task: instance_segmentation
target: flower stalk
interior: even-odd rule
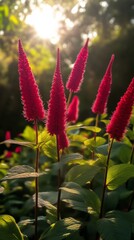
[[[35,179],[35,240],[37,240],[38,232],[38,196],[39,188],[39,184],[38,175]],[[36,150],[35,165],[35,172],[38,173],[39,167],[39,154],[38,139],[38,124],[36,119],[35,123],[35,127],[36,139]]]
[[[99,218],[102,218],[103,217],[104,203],[105,198],[106,184],[108,170],[110,157],[111,152],[114,139],[112,139],[109,145],[108,154],[107,158],[105,171],[104,176],[103,188],[102,192],[101,203],[100,211]]]

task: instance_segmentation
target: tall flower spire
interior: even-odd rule
[[[121,98],[114,112],[108,125],[106,130],[108,134],[109,133],[111,138],[115,139],[118,141],[120,141],[123,137],[125,133],[126,128],[129,122],[132,110],[132,109],[134,102],[134,78],[133,78],[127,89],[125,93]]]
[[[67,120],[68,122],[72,122],[75,123],[77,121],[79,113],[79,98],[76,96],[74,96],[71,103],[70,104],[68,108],[67,115]]]
[[[64,90],[63,81],[62,83],[62,78],[60,70],[60,55],[59,50],[58,48],[57,55],[57,62],[55,71],[54,75],[51,89],[50,94],[50,99],[48,105],[48,110],[47,121],[46,125],[49,132],[49,133],[53,135],[53,134],[58,135],[65,131],[66,112],[66,100]]]
[[[93,104],[91,110],[92,108],[92,112],[99,114],[102,114],[106,112],[106,108],[108,99],[110,92],[112,81],[112,66],[114,59],[114,55],[112,55],[108,66],[102,80],[98,89],[98,92],[95,100]]]
[[[78,55],[77,56],[77,57],[72,70],[69,77],[67,82],[66,84],[66,88],[72,92],[78,92],[80,89],[80,87],[83,81],[84,75],[85,70],[88,56],[88,43],[89,39],[88,38],[83,48],[82,47]]]
[[[32,72],[26,55],[24,51],[20,39],[18,44],[19,58],[18,66],[19,70],[19,79],[21,94],[21,98],[23,106],[23,114],[24,116],[28,121],[43,120],[45,116],[45,111],[43,105],[43,103],[40,96],[38,87]]]

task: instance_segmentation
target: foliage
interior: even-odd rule
[[[32,240],[34,239],[43,240],[47,239],[52,240],[68,239],[89,240],[129,240],[134,238],[134,167],[133,163],[134,153],[134,135],[133,131],[134,121],[134,113],[132,116],[124,138],[119,142],[111,140],[105,130],[109,119],[108,114],[104,114],[98,117],[98,125],[95,117],[85,119],[72,125],[69,123],[66,124],[66,131],[69,141],[69,147],[59,151],[58,145],[57,136],[51,136],[48,131],[44,126],[40,125],[38,129],[29,125],[24,128],[23,132],[16,135],[18,137],[11,139],[6,139],[0,143],[3,149],[0,159],[0,232],[1,240],[9,239],[10,240]],[[75,5],[78,9],[76,15],[80,22],[76,21],[74,28],[65,38],[64,25],[60,26],[64,29],[61,43],[68,42],[62,55],[77,51],[77,43],[81,37],[78,30],[84,26],[84,31],[87,32],[91,29],[97,29],[99,33],[99,37],[94,42],[91,49],[91,65],[93,70],[92,79],[98,78],[98,68],[103,68],[104,62],[104,51],[110,55],[111,51],[115,50],[115,55],[119,56],[120,51],[125,42],[130,42],[130,51],[131,49],[131,41],[127,34],[132,32],[131,13],[132,7],[131,0],[128,9],[123,26],[121,20],[121,10],[125,5],[126,1],[107,1],[108,7],[102,12],[101,1],[85,1],[85,7],[80,6],[82,5],[76,1],[69,2],[64,0],[64,6],[68,6],[66,14],[71,19],[75,19],[74,15],[68,11]],[[2,58],[4,59],[6,51],[9,51],[9,44],[6,50],[6,44],[10,39],[10,34],[16,31],[27,30],[27,26],[13,15],[18,17],[20,10],[25,15],[25,10],[30,11],[30,1],[25,1],[25,9],[21,1],[17,1],[18,7],[17,13],[14,12],[14,1],[1,1],[0,16],[0,24],[6,38],[6,42],[0,39],[3,48],[2,53]],[[39,61],[44,57],[39,55],[45,54],[47,60],[49,61],[44,64],[46,69],[52,70],[53,65],[49,67],[52,55],[46,47],[42,48],[40,44],[34,47],[33,39],[29,42],[25,44],[26,48],[31,49],[30,56],[33,66],[36,66],[36,61],[31,59],[36,55]],[[17,122],[20,116],[20,113],[17,107],[16,123],[11,123],[17,134]],[[9,74],[13,68],[16,69],[16,62],[5,59],[10,66]],[[43,69],[43,64],[37,64],[36,73],[40,75]],[[9,93],[14,90],[13,83],[14,78],[11,77],[11,86],[7,84]],[[100,65],[96,67],[96,59],[101,58]],[[5,67],[2,74],[6,80],[6,71]],[[86,81],[85,86],[89,96],[89,89]],[[38,156],[39,158],[39,169],[36,168]],[[114,16],[114,22],[110,24],[111,16]],[[126,68],[122,68],[122,72],[118,70],[122,76]],[[84,24],[89,20],[90,27]],[[35,229],[37,219],[37,236]],[[113,12],[116,4],[117,12]],[[73,35],[72,41],[67,41],[69,39]],[[118,25],[118,30],[116,33],[116,25]],[[69,58],[73,61],[73,55]],[[8,117],[8,105],[6,111]],[[55,2],[51,0],[51,5]],[[23,38],[27,40],[27,35]],[[129,73],[131,76],[131,66]],[[16,103],[18,98],[14,98]],[[95,28],[93,23],[95,19]],[[21,30],[18,28],[21,24]],[[39,184],[39,193],[37,188]]]
[[[134,235],[133,228],[133,175],[134,171],[132,163],[130,164],[132,146],[131,139],[126,137],[122,142],[115,142],[112,150],[107,179],[107,188],[105,198],[105,206],[102,218],[99,218],[104,169],[106,164],[106,158],[108,145],[103,140],[107,141],[107,137],[100,132],[97,138],[100,139],[98,143],[91,141],[93,134],[99,129],[91,128],[90,130],[90,125],[83,125],[82,122],[72,126],[68,126],[67,132],[70,139],[70,147],[62,155],[61,163],[57,163],[56,156],[56,149],[54,152],[54,147],[55,143],[54,138],[47,133],[46,129],[41,129],[39,136],[39,144],[41,152],[40,159],[40,168],[39,179],[40,188],[39,199],[38,233],[41,240],[50,239],[91,239],[96,240],[97,230],[103,239],[125,239],[130,239]],[[13,223],[16,230],[20,228],[23,233],[17,239],[27,239],[25,235],[31,240],[34,234],[33,224],[34,224],[33,216],[34,202],[34,181],[35,173],[33,168],[34,164],[33,159],[34,151],[36,150],[34,142],[35,130],[28,125],[19,139],[13,140],[6,140],[4,144],[21,144],[22,150],[19,154],[13,152],[12,157],[6,158],[6,151],[1,157],[1,200],[0,200],[2,219],[7,216],[2,214],[7,214]],[[57,186],[57,176],[59,167],[62,175],[61,198],[61,213],[62,219],[57,222],[56,218]],[[11,230],[6,230],[0,222],[1,229],[0,233],[7,234]],[[95,152],[96,160],[92,160],[92,154],[94,148]],[[16,224],[11,216],[14,216],[19,225]],[[85,123],[93,121],[88,118]],[[10,235],[2,235],[9,239]],[[127,135],[130,135],[131,130],[128,130]],[[10,223],[5,228],[10,229]],[[126,156],[126,148],[128,152]]]

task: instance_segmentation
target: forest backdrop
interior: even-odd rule
[[[63,81],[66,82],[70,71],[70,66],[75,60],[77,55],[87,36],[91,37],[89,48],[89,57],[84,80],[81,91],[78,95],[80,98],[80,120],[85,118],[91,116],[91,106],[95,98],[99,84],[102,78],[108,63],[112,54],[115,53],[115,61],[113,67],[113,80],[112,89],[108,105],[108,113],[111,114],[121,96],[125,91],[134,74],[133,70],[134,56],[134,0],[108,0],[104,1],[96,0],[54,0],[45,1],[41,0],[0,0],[0,140],[4,138],[5,131],[10,130],[13,136],[22,131],[27,122],[23,119],[19,87],[18,74],[18,69],[17,43],[19,38],[21,39],[40,89],[41,95],[45,104],[45,109],[47,109],[47,104],[49,97],[49,92],[52,80],[55,64],[57,46],[61,51],[61,61]],[[43,39],[39,37],[33,27],[28,25],[25,20],[32,11],[33,6],[40,7],[41,3],[49,4],[58,11],[62,10],[65,17],[60,23],[59,33],[60,39],[57,44],[52,44],[50,40]],[[70,21],[74,26],[69,29],[66,23]],[[49,25],[49,22],[43,23]]]

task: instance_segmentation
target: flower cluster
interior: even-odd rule
[[[23,102],[23,113],[25,118],[29,121],[43,120],[45,117],[45,112],[44,108],[43,103],[40,96],[38,87],[32,72],[26,55],[24,51],[20,39],[19,41],[18,47],[19,49],[19,61],[18,65],[19,71],[19,78],[21,94],[22,104]]]
[[[115,139],[118,141],[120,141],[123,137],[126,130],[126,128],[129,122],[132,110],[132,108],[134,104],[134,77],[131,82],[123,96],[121,98],[111,118],[111,120],[109,124],[107,126],[107,130],[106,128],[107,133],[109,133],[111,138]]]
[[[92,112],[99,114],[102,114],[106,112],[106,108],[108,99],[110,92],[112,81],[112,66],[114,59],[114,55],[112,55],[110,61],[103,78],[98,89],[98,92],[95,100],[93,104],[91,110],[92,108]]]

